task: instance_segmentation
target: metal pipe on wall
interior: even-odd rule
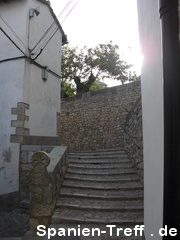
[[[179,23],[178,4],[178,0],[159,0],[159,9],[162,27],[162,44],[163,58],[164,102],[164,203],[164,207],[163,226],[167,225],[169,229],[170,228],[175,228],[180,231],[180,210],[180,142],[180,54],[179,31]],[[166,236],[168,237],[163,237],[163,239],[171,239],[173,236]]]

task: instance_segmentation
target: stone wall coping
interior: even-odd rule
[[[137,86],[141,84],[141,81],[133,81],[135,82],[127,83],[125,84],[112,87],[108,87],[97,91],[93,91],[81,94],[75,96],[62,99],[61,101],[67,102],[72,101],[79,99],[87,98],[88,97],[92,97],[96,95],[105,94],[109,92],[110,93],[114,92],[115,91],[124,91],[124,89],[127,89],[132,87]]]
[[[52,151],[49,154],[50,159],[51,159],[50,163],[47,168],[48,173],[50,173],[54,172],[55,169],[58,163],[62,158],[62,157],[68,149],[68,147],[66,146],[58,146],[54,147]]]
[[[45,145],[58,146],[59,144],[59,137],[57,136],[58,137],[44,136],[23,136],[23,140],[22,145]]]

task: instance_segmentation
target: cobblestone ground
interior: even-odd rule
[[[21,209],[15,209],[15,210],[9,213],[10,212],[4,212],[0,213],[0,239],[2,239],[5,237],[23,237],[24,235],[29,229],[28,222],[29,224],[29,218],[28,214],[22,214],[20,210]]]

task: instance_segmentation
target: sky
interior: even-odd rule
[[[123,60],[125,60],[129,63],[134,65],[134,71],[135,69],[139,75],[141,66],[142,58],[140,51],[139,42],[138,28],[137,11],[136,0],[50,0],[52,7],[61,24],[64,31],[68,38],[69,45],[74,47],[78,46],[81,48],[86,45],[88,47],[93,47],[101,43],[106,44],[112,39],[113,44],[117,44],[119,46],[121,55]]]

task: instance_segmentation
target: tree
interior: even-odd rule
[[[70,83],[66,82],[61,82],[61,98],[65,98],[68,97],[76,95],[75,94],[75,87],[72,87],[74,86]]]
[[[129,69],[132,65],[128,65],[125,61],[121,60],[118,52],[119,48],[117,45],[113,45],[111,41],[110,43],[106,44],[100,44],[94,48],[87,48],[86,46],[80,50],[76,47],[72,47],[64,46],[62,54],[62,66],[61,70],[62,74],[62,81],[70,84],[75,84],[76,88],[76,94],[83,93],[89,91],[91,87],[95,81],[102,80],[106,78],[115,79],[121,81],[122,84],[127,81],[129,77],[128,78]]]

